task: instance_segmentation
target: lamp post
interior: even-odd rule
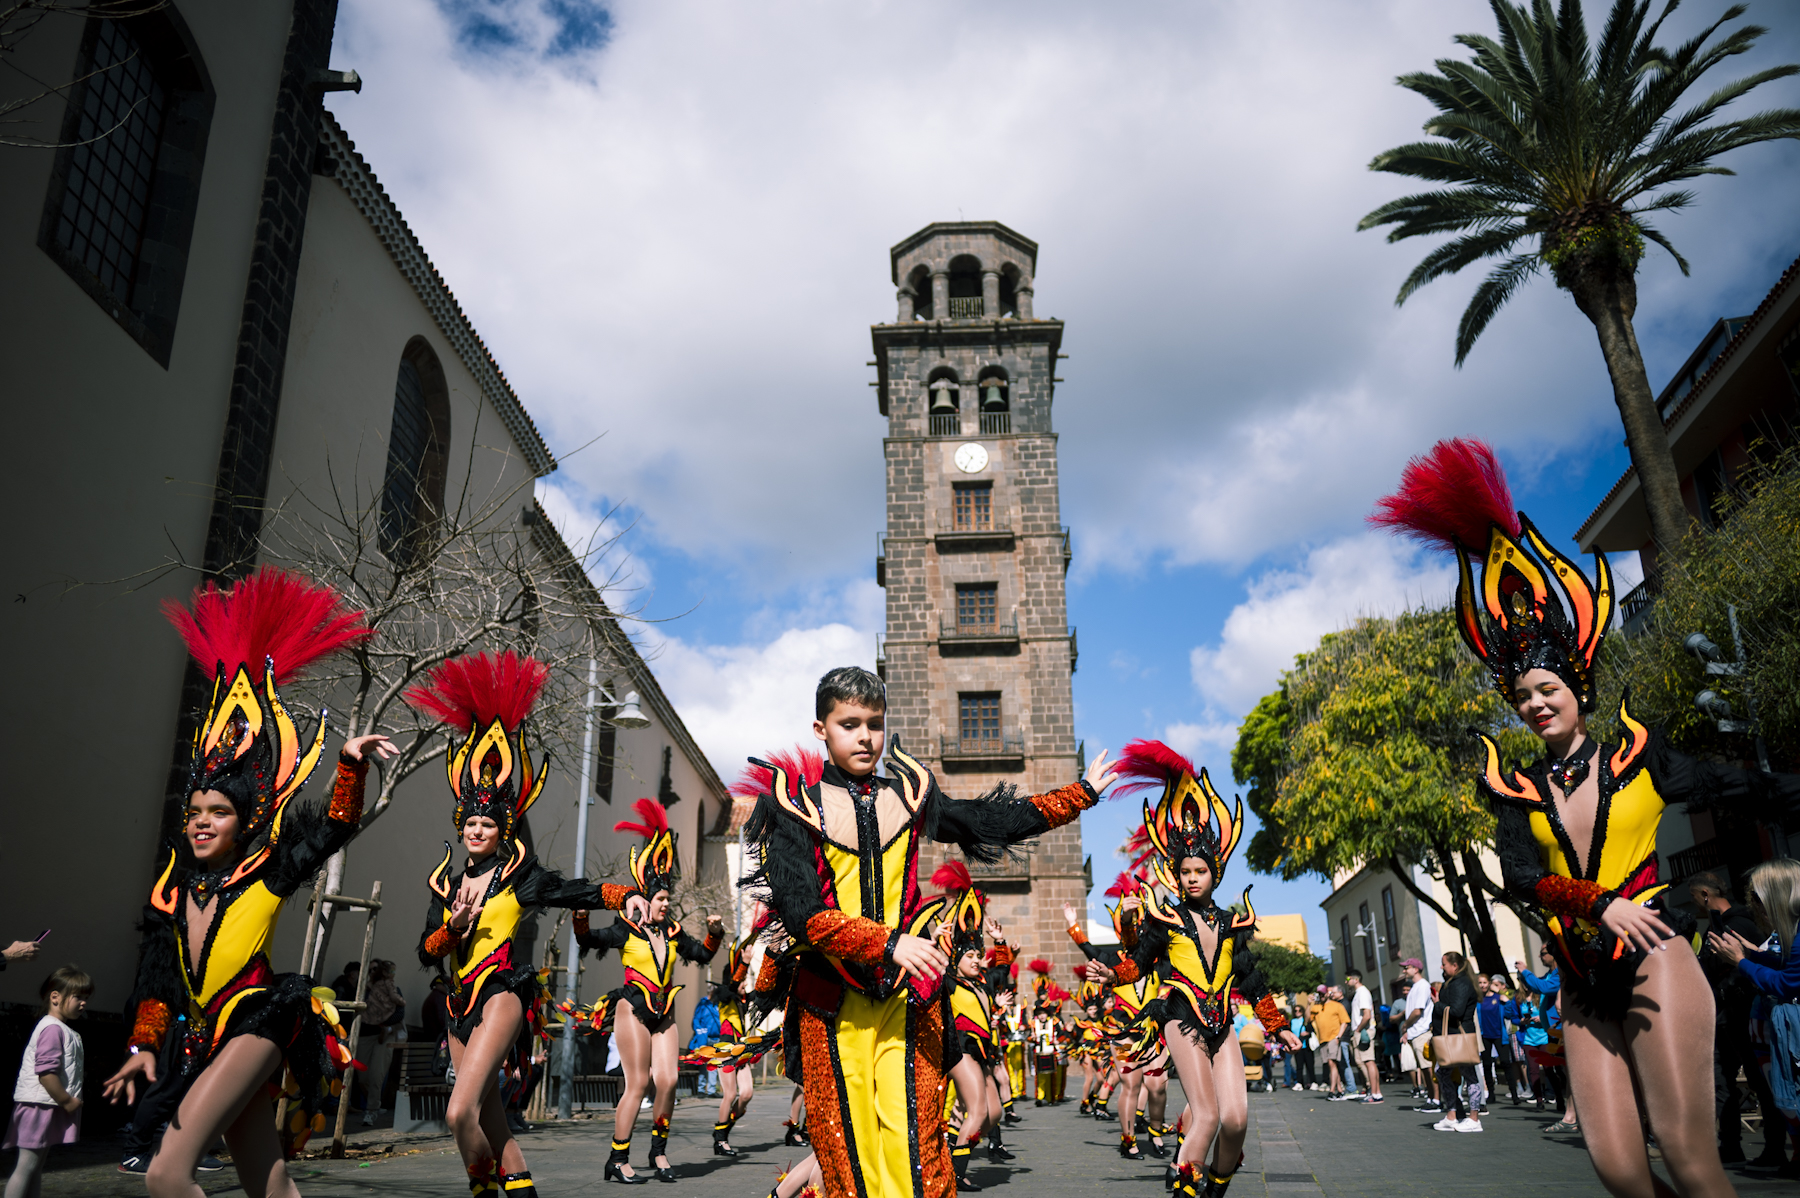
[[[593,738],[597,695],[609,706],[618,705],[612,695],[598,685],[598,658],[590,655],[587,692],[584,703],[584,727],[577,808],[576,844],[573,877],[585,877],[589,814],[593,801],[591,793]],[[558,1117],[565,1120],[572,1117],[575,1033],[573,1015],[565,1014],[558,1102]],[[564,999],[571,1012],[578,997],[579,947],[571,920],[565,963]],[[644,728],[651,722],[640,711],[638,693],[627,692],[624,704],[610,722],[623,728]]]
[[[1757,726],[1756,706],[1753,693],[1746,687],[1744,696],[1747,709],[1747,720],[1735,720],[1730,702],[1709,688],[1695,695],[1695,705],[1711,719],[1721,733],[1747,733],[1752,736],[1759,770],[1766,775],[1772,774],[1764,739]],[[1724,661],[1721,648],[1700,632],[1690,633],[1684,640],[1684,646],[1700,660],[1709,676],[1743,677],[1747,667],[1735,604],[1727,604],[1727,610],[1736,656],[1734,661]],[[1776,853],[1783,856],[1789,855],[1785,829],[1778,823],[1769,825]]]
[[[1379,994],[1386,996],[1385,981],[1381,965],[1382,953],[1388,943],[1375,933],[1375,923],[1372,916],[1368,923],[1357,928],[1356,934],[1373,942],[1375,950],[1372,954],[1376,963]]]

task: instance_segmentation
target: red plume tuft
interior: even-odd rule
[[[768,759],[773,764],[802,779],[807,786],[817,785],[822,777],[824,761],[822,754],[817,751],[796,745],[793,750],[769,754]],[[774,780],[772,771],[764,767],[751,764],[746,766],[728,792],[739,797],[755,798],[772,793]]]
[[[1027,967],[1033,972],[1043,975],[1048,975],[1051,971],[1051,965],[1046,959],[1040,958],[1033,958],[1028,963]]]
[[[191,611],[172,599],[162,602],[163,615],[176,627],[192,656],[209,678],[216,678],[221,665],[228,676],[241,664],[248,665],[253,675],[260,678],[265,658],[274,660],[277,682],[284,685],[314,661],[367,639],[374,632],[363,623],[364,612],[349,610],[338,592],[293,574],[265,566],[223,591],[212,580],[195,591]]]
[[[1065,1001],[1071,998],[1071,994],[1056,983],[1050,981],[1045,988],[1044,997],[1046,1001],[1056,1002]]]
[[[1016,981],[1020,971],[1020,964],[1015,959],[1010,966],[1009,973],[1010,977]]]
[[[614,827],[614,831],[633,833],[649,839],[669,829],[669,823],[666,810],[660,802],[651,798],[640,798],[632,804],[642,822],[620,821]]]
[[[1114,883],[1105,890],[1105,896],[1111,898],[1123,898],[1136,893],[1143,880],[1129,871],[1121,871]]]
[[[403,697],[409,704],[447,724],[463,729],[483,728],[498,718],[508,733],[514,732],[531,710],[548,679],[548,666],[510,650],[497,656],[484,652],[447,659],[430,672],[426,683],[408,689]]]
[[[1427,455],[1411,459],[1404,469],[1398,491],[1379,500],[1368,522],[1436,548],[1479,556],[1487,550],[1490,526],[1497,525],[1516,538],[1521,529],[1505,475],[1491,447],[1481,440],[1457,438],[1438,442]]]
[[[973,880],[967,867],[963,862],[951,860],[938,867],[930,876],[931,885],[946,893],[957,893],[972,888]]]
[[[1188,758],[1178,753],[1162,742],[1154,740],[1136,740],[1127,744],[1117,766],[1120,776],[1128,780],[1113,790],[1115,797],[1173,783],[1184,774],[1194,775],[1198,772]]]

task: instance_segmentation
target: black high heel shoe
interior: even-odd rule
[[[659,1182],[668,1183],[675,1183],[679,1180],[671,1167],[666,1166],[658,1167],[652,1162],[650,1166],[652,1177]]]
[[[1121,1157],[1128,1160],[1139,1161],[1144,1160],[1144,1155],[1134,1139],[1122,1137],[1119,1150]]]
[[[810,1146],[810,1139],[807,1133],[800,1126],[789,1125],[784,1138],[785,1146]]]
[[[740,1155],[739,1151],[732,1147],[728,1141],[720,1139],[714,1142],[713,1149],[715,1156],[730,1157],[736,1157]]]
[[[1150,1155],[1158,1159],[1166,1159],[1168,1155],[1168,1149],[1153,1138],[1148,1141],[1147,1149]]]
[[[617,1182],[630,1185],[647,1183],[647,1179],[639,1175],[623,1173],[623,1168],[629,1163],[624,1161],[610,1160],[606,1164],[603,1171],[603,1179],[608,1182]]]

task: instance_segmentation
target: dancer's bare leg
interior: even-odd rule
[[[498,1074],[500,1065],[517,1040],[522,1021],[522,1009],[516,994],[502,993],[490,998],[483,1009],[482,1019],[465,1045],[453,1035],[447,1038],[457,1078],[445,1114],[465,1167],[476,1167],[486,1160],[496,1160],[506,1172],[524,1172],[524,1160],[508,1129],[498,1096]]]
[[[650,1070],[655,1089],[652,1114],[654,1120],[670,1121],[675,1104],[679,1067],[679,1042],[673,1019],[667,1017],[661,1027],[650,1036]],[[740,1086],[746,1086],[753,1078],[748,1068],[736,1071],[741,1075]],[[666,1154],[657,1158],[655,1162],[657,1168],[669,1168],[669,1163]]]
[[[821,1181],[821,1171],[815,1154],[809,1156],[799,1164],[791,1168],[778,1182],[774,1191],[776,1198],[792,1198],[808,1185],[819,1185]]]
[[[1122,1062],[1119,1067],[1120,1081],[1118,1092],[1121,1136],[1135,1138],[1135,1124],[1142,1081],[1142,1071]]]
[[[1235,1171],[1240,1161],[1247,1132],[1248,1114],[1247,1097],[1241,1048],[1235,1034],[1228,1030],[1218,1048],[1211,1054],[1212,1074],[1218,1106],[1219,1130],[1212,1168],[1215,1173],[1225,1176]]]
[[[979,1140],[986,1123],[986,1098],[988,1087],[978,1061],[965,1054],[951,1070],[951,1078],[955,1082],[957,1096],[965,1112],[959,1127],[957,1141],[958,1146],[973,1144]]]
[[[723,1123],[729,1119],[735,1101],[737,1074],[742,1070],[720,1068],[719,1073],[721,1094],[716,1122]]]
[[[990,1072],[985,1079],[986,1108],[983,1132],[989,1135],[998,1135],[1001,1124],[1002,1110],[1000,1092],[997,1084]]]
[[[622,1144],[632,1138],[636,1119],[651,1080],[652,1058],[651,1032],[638,1018],[635,1010],[627,1003],[621,1003],[615,1017],[614,1034],[619,1043],[621,1062],[625,1078],[615,1116],[614,1140]],[[621,1164],[621,1172],[628,1176],[635,1176],[629,1164]]]
[[[1165,1052],[1147,1066],[1147,1070],[1156,1069],[1161,1071],[1152,1076],[1146,1073],[1144,1084],[1146,1117],[1152,1128],[1152,1139],[1158,1146],[1162,1146],[1162,1137],[1156,1134],[1155,1129],[1164,1125],[1167,1103],[1167,1071],[1169,1064],[1168,1057]]]
[[[1176,1159],[1178,1165],[1200,1165],[1219,1126],[1220,1104],[1214,1077],[1214,1058],[1205,1052],[1197,1039],[1184,1032],[1178,1022],[1171,1020],[1164,1026],[1165,1040],[1188,1102],[1184,1112],[1185,1138]]]
[[[222,1133],[227,1134],[242,1187],[251,1198],[298,1198],[298,1192],[287,1174],[270,1104],[259,1091],[281,1065],[281,1051],[275,1043],[260,1036],[242,1035],[228,1042],[201,1073],[183,1099],[149,1167],[146,1182],[151,1198],[201,1198],[204,1192],[194,1180],[194,1168]]]
[[[1676,1191],[1686,1198],[1725,1198],[1736,1193],[1723,1169],[1717,1149],[1711,1055],[1691,1034],[1694,1028],[1711,1028],[1714,1023],[1714,996],[1688,943],[1672,939],[1640,964],[1633,1000],[1622,1028],[1643,1096],[1644,1109]],[[1584,1103],[1584,1133],[1590,1128],[1594,1103]],[[1584,1083],[1579,1087],[1583,1093],[1595,1093]]]
[[[1623,1029],[1620,1025],[1591,1019],[1571,1009],[1564,1023],[1564,1046],[1571,1077],[1579,1073],[1584,1091],[1607,1099],[1591,1103],[1584,1113],[1583,1134],[1592,1164],[1608,1193],[1618,1198],[1673,1198],[1674,1193],[1651,1172]]]

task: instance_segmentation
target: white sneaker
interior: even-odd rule
[[[1459,1130],[1459,1125],[1457,1120],[1453,1116],[1447,1115],[1434,1125],[1432,1130],[1443,1132],[1454,1132]]]
[[[1291,1090],[1298,1092],[1302,1092],[1306,1090],[1306,1086],[1302,1084],[1297,1083],[1291,1086]]]
[[[1483,1125],[1477,1120],[1471,1117],[1453,1124],[1454,1130],[1460,1133],[1479,1133],[1483,1131]]]

